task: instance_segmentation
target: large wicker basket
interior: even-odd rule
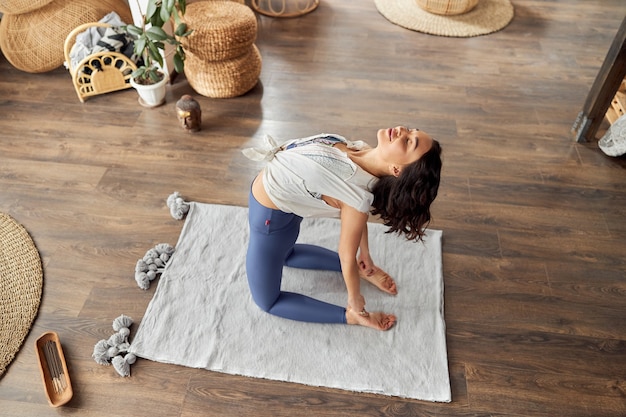
[[[31,11],[36,10],[47,5],[54,0],[0,0],[0,13],[5,14],[19,14],[26,13]]]
[[[100,0],[96,3],[92,0],[54,0],[47,5],[31,12],[16,15],[10,14],[4,15],[0,21],[0,47],[6,59],[15,67],[25,72],[36,73],[50,71],[61,66],[64,59],[64,42],[69,33],[80,24],[97,21],[112,11],[116,11],[124,21],[131,21],[131,16],[125,1],[121,0]]]
[[[431,13],[442,15],[457,15],[466,13],[472,10],[477,5],[479,0],[416,0],[418,5],[424,10]]]

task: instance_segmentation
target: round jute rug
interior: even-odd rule
[[[38,312],[42,294],[43,280],[43,272],[41,259],[32,239],[26,230],[11,217],[5,213],[0,213],[0,376],[2,376],[22,345]]]

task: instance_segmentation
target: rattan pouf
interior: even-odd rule
[[[187,37],[179,39],[184,49],[200,59],[208,61],[215,61],[226,60],[238,57],[248,52],[250,47],[256,39],[257,33],[257,22],[253,11],[243,4],[231,1],[218,0],[220,1],[202,1],[194,3],[188,5],[184,17],[185,22],[193,33]]]
[[[36,73],[50,71],[61,66],[64,60],[64,43],[67,36],[74,28],[84,23],[97,21],[112,11],[116,11],[124,21],[129,22],[133,20],[125,0],[53,0],[52,2],[36,10],[27,13],[17,14],[5,14],[0,21],[0,47],[7,60],[15,67],[25,72]]]
[[[249,47],[247,52],[233,59],[218,61],[205,61],[187,52],[184,69],[185,75],[191,87],[198,93],[204,96],[214,98],[230,98],[242,95],[249,91],[257,84],[262,65],[261,56],[257,47],[253,44]]]
[[[479,0],[417,0],[417,4],[424,10],[431,13],[442,15],[457,15],[466,13],[472,10],[477,5]]]
[[[193,3],[188,6],[184,18],[185,22],[193,33],[189,36],[180,40],[186,53],[184,72],[191,87],[199,94],[214,98],[229,98],[245,94],[257,84],[262,65],[260,53],[254,43],[257,35],[257,23],[255,13],[246,4],[225,0],[214,0]]]
[[[0,13],[5,14],[20,14],[29,12],[40,8],[45,6],[54,0],[0,0]]]

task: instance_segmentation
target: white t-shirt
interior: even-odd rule
[[[337,134],[320,134],[312,136],[288,141],[279,146],[271,137],[266,136],[264,148],[249,148],[242,151],[248,158],[259,161],[263,160],[268,161],[264,171],[263,179],[265,190],[272,201],[281,211],[296,214],[302,217],[339,217],[340,210],[327,204],[321,199],[323,195],[337,199],[363,213],[369,213],[374,196],[370,191],[377,179],[350,160],[346,153],[332,145],[336,143],[344,143],[351,149],[361,149],[367,145],[363,141],[352,142]]]

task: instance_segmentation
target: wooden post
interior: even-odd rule
[[[613,41],[601,68],[589,92],[583,108],[579,113],[572,127],[572,132],[578,142],[590,141],[594,138],[610,105],[610,104],[626,74],[626,16],[621,24],[617,34]]]

